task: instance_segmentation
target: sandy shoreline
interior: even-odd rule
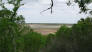
[[[62,25],[71,26],[73,25],[71,24],[44,24],[34,23],[30,24],[31,23],[27,24],[36,32],[41,33],[45,35],[49,34],[50,33],[55,33]]]

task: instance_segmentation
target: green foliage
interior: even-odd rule
[[[0,18],[0,43],[1,47],[0,45],[0,51],[3,52],[7,52],[5,51],[10,52],[14,51],[14,49],[15,43],[14,43],[16,40],[17,37],[18,39],[20,27],[23,25],[20,25],[24,22],[23,21],[22,19],[18,20],[15,19],[19,18],[17,17],[22,18],[21,16],[16,16],[14,21],[13,23],[10,19],[10,15],[13,13],[11,11],[7,10],[1,10],[0,13],[1,11],[0,15],[1,13]],[[8,12],[9,12],[9,13],[8,14]],[[5,15],[2,15],[3,14]],[[20,23],[17,23],[18,22]],[[14,39],[15,39],[15,40],[14,41]]]
[[[0,11],[0,52],[92,52],[92,18],[81,19],[77,24],[75,24],[70,28],[66,26],[62,26],[56,33],[57,34],[49,34],[48,36],[44,36],[38,33],[33,31],[31,28],[26,25],[24,19],[22,15],[17,15],[17,11],[22,4],[21,4],[21,0],[7,0],[8,5],[9,4],[12,4],[14,7],[11,11],[7,8],[5,7],[3,2],[2,1],[2,0],[1,1],[0,5],[2,9]],[[81,9],[82,10],[84,11],[82,12],[86,12],[86,8],[85,4],[87,4],[91,2],[91,0],[75,0],[76,3],[78,3]]]
[[[87,19],[82,19],[76,24],[74,24],[71,28],[65,27],[67,26],[62,26],[56,33],[56,35],[54,39],[50,41],[52,42],[48,44],[45,49],[46,51],[43,52],[91,52],[92,50],[92,18],[85,18]]]
[[[51,44],[51,41],[55,38],[55,34],[48,34],[47,38],[45,39],[47,39],[46,42],[47,44],[45,45]]]
[[[50,46],[54,44],[52,43],[56,36],[54,35],[56,34],[48,34],[48,36],[46,36],[45,44],[44,45],[42,49],[40,49],[40,52],[48,52],[48,50],[52,47]]]
[[[92,2],[92,0],[74,0],[76,4],[77,2],[78,4],[78,5],[81,11],[80,10],[80,14],[82,12],[86,12],[87,14],[87,10],[88,11],[92,12],[92,10],[91,9],[87,7],[89,3],[90,5]],[[90,12],[90,14],[91,14],[91,13]]]
[[[71,51],[71,43],[72,45],[71,40],[72,40],[71,35],[71,29],[65,26],[62,26],[56,33],[56,37],[55,35],[56,39],[55,37],[51,42],[53,43],[47,47],[48,51],[47,49],[47,52],[68,52],[66,51],[71,52],[70,49]],[[48,48],[49,48],[50,49],[48,49]]]
[[[38,33],[34,32],[30,32],[32,33],[29,33],[25,35],[24,36],[23,40],[24,38],[24,52],[39,52],[40,48],[42,48],[42,44],[44,43],[43,40],[44,40],[42,35]]]
[[[41,35],[41,34],[35,32],[29,27],[25,24],[24,17],[21,15],[17,15],[17,11],[21,5],[24,5],[20,3],[22,1],[20,0],[7,0],[8,5],[9,4],[12,4],[14,7],[11,11],[7,8],[5,7],[5,3],[2,2],[2,0],[0,0],[0,5],[2,9],[0,11],[0,52],[39,52],[39,50],[43,48],[46,42],[46,37]]]
[[[0,52],[39,52],[39,51],[45,44],[46,40],[45,36],[42,36],[41,34],[34,32],[33,31],[33,30],[24,23],[24,19],[22,15],[18,16],[19,15],[14,15],[12,19],[11,17],[13,13],[14,14],[12,11],[5,9],[4,10],[0,10],[0,15],[1,13],[0,18]]]
[[[17,15],[17,12],[16,14],[17,10],[15,11],[16,10],[9,11],[11,10],[9,10],[5,7],[3,2],[1,1],[3,0],[0,0],[0,4],[1,8],[0,13],[0,52],[16,52],[17,51],[16,47],[17,49],[16,45],[16,41],[17,39],[20,35],[20,31],[22,30],[21,27],[23,27],[24,21],[24,20],[23,16],[19,15],[21,16]],[[11,3],[13,4],[11,5],[15,5],[14,6],[16,5],[17,6],[21,3],[17,2],[17,1],[18,0],[14,0],[16,1],[16,3],[20,3],[18,4]],[[12,8],[15,9],[17,8],[18,10],[19,6],[18,8],[16,7]],[[19,0],[19,1],[20,1],[21,0]],[[13,1],[12,0],[12,2],[13,2]],[[10,3],[9,2],[9,4],[10,4]]]
[[[75,40],[74,41],[76,42],[77,46],[78,52],[91,52],[92,50],[92,40],[91,42],[92,38],[92,18],[88,18],[86,19],[82,19],[77,23],[79,24],[76,24],[72,27],[73,31],[73,36]]]

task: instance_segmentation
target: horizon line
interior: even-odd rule
[[[77,24],[75,23],[25,23],[28,24]]]

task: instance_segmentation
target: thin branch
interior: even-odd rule
[[[51,15],[53,12],[52,8],[53,10],[53,4],[54,6],[53,2],[54,4],[53,0],[51,0],[51,6],[45,10],[44,10],[40,13],[47,11],[47,10],[51,10]]]

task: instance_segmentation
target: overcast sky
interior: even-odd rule
[[[42,11],[46,9],[50,6],[50,0],[24,0],[23,2],[25,5],[20,8],[18,12],[18,14],[20,14],[24,16],[25,17],[25,21],[28,23],[76,23],[80,18],[84,18],[88,15],[82,14],[77,13],[80,11],[77,5],[78,4],[72,4],[72,6],[67,6],[66,1],[67,0],[56,0],[54,1],[53,14],[50,13],[50,10],[46,11],[42,13],[39,13]]]

